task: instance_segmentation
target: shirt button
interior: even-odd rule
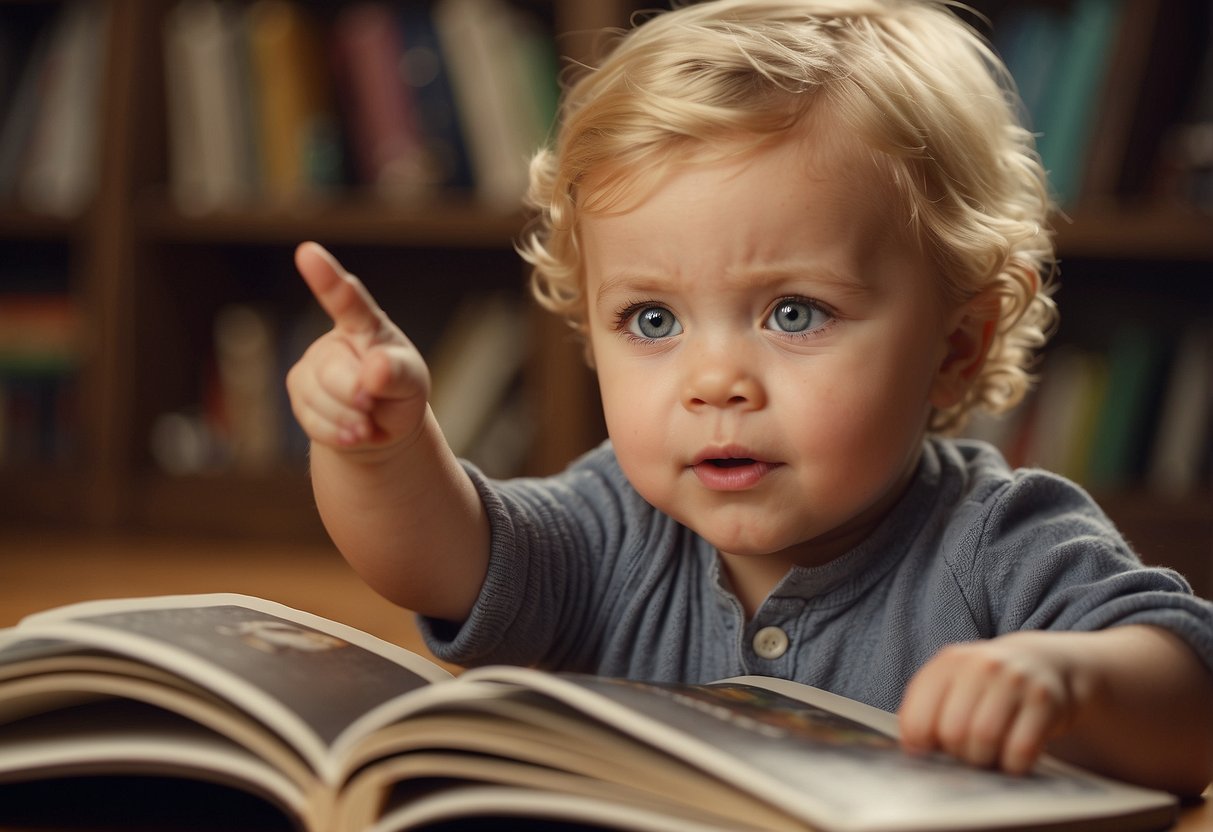
[[[754,636],[752,644],[755,653],[761,658],[771,660],[777,659],[785,653],[789,644],[789,638],[782,628],[771,626],[761,628]]]

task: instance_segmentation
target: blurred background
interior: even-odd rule
[[[359,276],[432,362],[437,412],[457,450],[497,475],[550,473],[605,436],[594,383],[566,326],[530,305],[514,243],[525,222],[517,207],[526,169],[518,162],[545,138],[554,117],[561,65],[593,57],[601,26],[623,26],[645,3],[622,0],[443,0],[404,2],[273,0],[0,0],[0,626],[42,606],[85,597],[216,588],[258,592],[406,640],[389,610],[367,596],[331,550],[312,503],[303,438],[289,415],[283,385],[285,370],[326,325],[294,271],[291,252],[300,240],[318,239]],[[1206,595],[1213,593],[1213,490],[1210,485],[1213,292],[1213,15],[1208,0],[1031,0],[975,3],[977,20],[1015,73],[1065,215],[1058,217],[1062,325],[1042,362],[1042,383],[1029,401],[1008,418],[976,424],[972,431],[1001,445],[1013,462],[1055,469],[1090,488],[1148,561],[1178,567]]]

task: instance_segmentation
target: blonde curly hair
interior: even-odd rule
[[[906,221],[937,266],[947,298],[959,304],[983,293],[999,298],[1000,316],[982,369],[959,404],[933,414],[929,428],[938,432],[958,430],[976,406],[998,413],[1017,405],[1030,385],[1033,354],[1046,341],[1057,315],[1050,295],[1054,264],[1048,185],[1030,133],[1021,125],[1019,102],[1005,67],[983,39],[950,10],[948,0],[710,0],[661,13],[623,33],[600,67],[585,71],[565,92],[555,144],[532,158],[527,202],[537,212],[519,244],[519,252],[532,267],[531,286],[536,299],[584,334],[587,314],[577,220],[582,214],[615,210],[643,197],[672,165],[717,158],[737,151],[740,136],[750,145],[777,140],[802,123],[810,109],[821,108],[862,141],[889,178],[904,207]]]

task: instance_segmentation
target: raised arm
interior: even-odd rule
[[[456,621],[466,618],[481,587],[487,567],[489,534],[487,518],[473,485],[448,446],[427,403],[431,380],[424,360],[403,332],[388,318],[363,285],[318,244],[308,242],[298,246],[295,257],[297,269],[335,326],[311,345],[286,376],[293,413],[311,440],[311,472],[317,504],[327,530],[346,559],[371,587],[395,603],[430,616]]]

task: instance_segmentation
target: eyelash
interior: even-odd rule
[[[622,306],[615,312],[614,317],[613,329],[617,331],[626,331],[631,318],[641,309],[651,306],[657,306],[662,305],[654,301],[630,301]]]
[[[839,315],[828,305],[815,299],[794,295],[779,297],[764,315],[764,322],[783,304],[790,302],[802,303],[826,316],[829,320],[821,326],[804,332],[789,332],[781,330],[772,330],[787,338],[802,340],[814,337],[833,325]],[[648,343],[653,340],[632,333],[629,326],[634,316],[642,310],[651,307],[669,308],[666,304],[652,299],[631,301],[621,306],[614,316],[613,329],[633,341]]]
[[[630,323],[636,314],[647,308],[654,307],[669,308],[666,304],[655,300],[638,300],[625,303],[614,315],[614,330],[630,340],[639,343],[650,343],[654,340],[637,335],[630,331]]]
[[[827,321],[820,326],[801,332],[790,332],[783,330],[772,330],[785,337],[799,340],[803,340],[817,336],[822,332],[832,326],[838,319],[837,313],[828,305],[820,301],[806,297],[793,295],[781,297],[772,304],[764,317],[764,322],[772,316],[782,305],[790,302],[803,304],[826,317]]]

